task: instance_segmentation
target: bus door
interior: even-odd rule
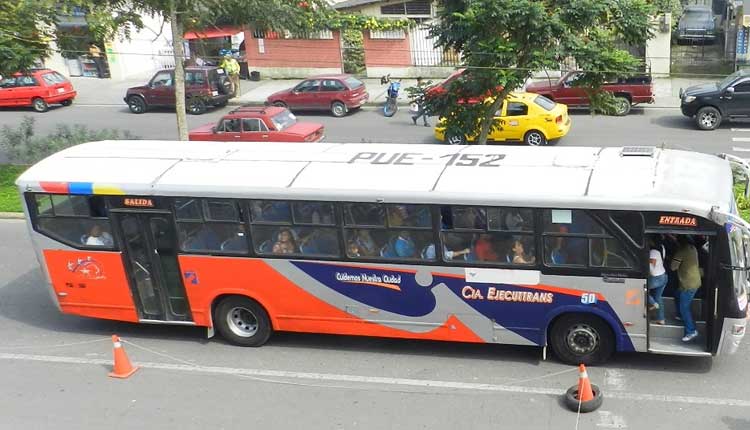
[[[146,211],[120,211],[111,211],[121,244],[135,304],[141,320],[157,321],[186,322],[192,321],[185,290],[180,273],[177,257],[177,239],[172,215],[168,212]]]

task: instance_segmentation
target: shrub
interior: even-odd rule
[[[5,150],[10,161],[15,164],[32,164],[60,150],[83,143],[102,140],[138,139],[128,131],[121,131],[113,129],[91,130],[82,125],[76,125],[58,124],[54,132],[46,136],[36,136],[34,132],[35,119],[26,115],[17,128],[12,128],[6,125],[0,131],[0,146]]]

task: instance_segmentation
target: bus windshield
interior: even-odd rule
[[[733,275],[732,276],[734,288],[740,309],[744,308],[747,302],[747,294],[748,272],[747,262],[748,252],[747,248],[749,244],[742,231],[739,227],[732,225],[731,224],[729,234],[731,262]]]

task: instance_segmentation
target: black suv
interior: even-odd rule
[[[190,67],[185,69],[185,86],[187,111],[192,114],[199,115],[206,112],[207,108],[216,106],[221,107],[225,106],[232,94],[232,85],[223,69],[215,67]],[[155,74],[147,85],[129,88],[124,99],[131,112],[138,114],[144,113],[149,107],[175,107],[174,70],[168,69],[159,71]]]
[[[689,117],[695,117],[697,127],[702,130],[715,130],[724,119],[750,118],[750,70],[739,70],[719,82],[688,87],[684,90],[680,89],[681,109],[683,114]]]

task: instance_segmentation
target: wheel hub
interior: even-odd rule
[[[592,327],[585,324],[579,324],[572,327],[568,332],[566,339],[568,347],[575,353],[581,355],[586,355],[591,353],[597,349],[600,341],[598,332]]]
[[[252,337],[257,333],[259,325],[258,324],[258,319],[252,311],[244,307],[234,307],[227,315],[227,325],[234,334],[241,337]]]

